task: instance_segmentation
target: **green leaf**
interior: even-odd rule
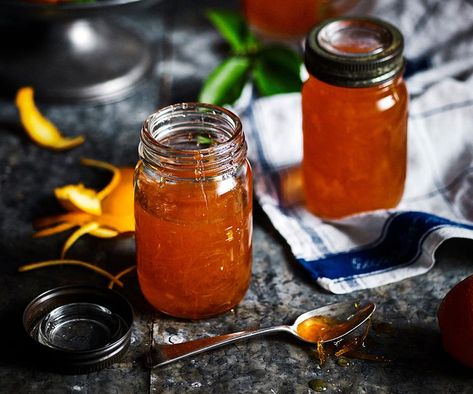
[[[272,46],[266,48],[261,51],[256,59],[253,71],[253,78],[257,89],[261,96],[265,96],[277,94],[281,93],[296,92],[300,91],[302,84],[300,76],[300,68],[303,61],[298,54],[289,48],[281,46]]]
[[[233,51],[238,54],[255,51],[258,46],[258,41],[249,28],[241,14],[232,11],[224,10],[209,10],[206,15],[220,33],[227,41],[230,45]]]
[[[211,146],[213,142],[213,140],[211,137],[203,135],[198,135],[197,138],[197,145],[204,145]]]
[[[213,70],[205,82],[199,95],[198,101],[218,105],[231,104],[238,99],[248,78],[248,74],[251,66],[250,58],[238,56],[233,56],[226,60]]]

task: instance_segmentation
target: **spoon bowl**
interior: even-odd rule
[[[282,325],[252,330],[248,330],[212,337],[208,337],[186,342],[174,344],[155,344],[145,359],[147,367],[152,368],[162,366],[181,359],[241,340],[263,335],[283,332],[290,333],[301,340],[311,344],[320,342],[324,343],[336,341],[355,330],[370,318],[376,308],[374,303],[367,301],[351,301],[327,305],[301,314],[292,325]]]
[[[376,308],[374,303],[367,301],[348,301],[324,306],[304,313],[297,318],[291,328],[293,335],[306,342],[313,344],[319,342],[332,342],[340,339],[355,330],[370,318]],[[301,335],[301,326],[312,319],[315,323],[322,322],[322,328],[314,341],[306,336]]]

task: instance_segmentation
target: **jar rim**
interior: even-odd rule
[[[238,116],[231,111],[223,107],[211,104],[195,102],[183,102],[179,103],[173,104],[161,108],[147,117],[144,122],[142,132],[146,137],[146,142],[156,146],[161,149],[171,150],[177,153],[185,153],[198,151],[201,152],[213,149],[218,146],[221,146],[232,142],[242,131],[242,125]],[[192,110],[198,111],[200,109],[204,109],[225,116],[235,123],[233,135],[224,142],[212,147],[195,149],[178,149],[169,145],[163,144],[157,139],[153,135],[149,127],[152,120],[162,116],[171,115],[172,117],[174,110],[181,110],[185,111]]]
[[[246,144],[241,122],[238,116],[228,109],[211,104],[195,102],[183,102],[163,107],[146,118],[141,129],[141,137],[139,147],[139,155],[142,160],[152,165],[171,171],[181,171],[184,167],[188,171],[190,167],[197,165],[203,170],[209,173],[220,173],[228,171],[230,166],[235,162],[239,163],[246,158]],[[187,143],[184,148],[180,146],[175,146],[171,143],[166,144],[162,141],[170,137],[192,133],[198,134],[198,130],[220,137],[215,144],[210,143],[209,147],[201,146],[197,142],[195,147],[189,147]]]

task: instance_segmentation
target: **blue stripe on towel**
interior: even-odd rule
[[[434,215],[421,212],[404,212],[392,217],[381,237],[372,244],[359,249],[346,252],[328,255],[323,258],[313,261],[307,261],[303,259],[298,259],[299,263],[309,272],[313,279],[324,278],[345,280],[357,275],[377,272],[397,268],[408,263],[413,263],[420,255],[423,241],[427,235],[439,227],[452,226],[473,230],[473,226],[458,223]]]

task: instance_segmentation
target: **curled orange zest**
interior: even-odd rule
[[[50,261],[39,262],[21,266],[18,269],[19,272],[23,272],[30,271],[36,269],[60,265],[75,265],[84,267],[90,269],[112,281],[113,283],[123,287],[123,283],[118,279],[107,271],[97,266],[90,263],[85,262],[78,260],[48,260]]]
[[[69,223],[65,222],[51,227],[40,230],[33,234],[33,237],[36,238],[44,237],[56,234],[70,229],[76,226],[74,223]]]
[[[90,159],[82,159],[82,164],[108,170],[113,173],[112,178],[105,188],[98,192],[93,189],[87,189],[82,184],[65,186],[54,190],[57,199],[68,212],[63,214],[46,217],[35,220],[33,224],[37,232],[32,236],[42,237],[59,233],[79,226],[67,239],[62,249],[61,258],[63,258],[72,245],[82,236],[86,234],[101,238],[125,237],[133,235],[135,229],[134,216],[133,177],[134,169],[130,167],[119,168],[109,163]]]
[[[84,224],[91,220],[91,218],[94,216],[86,213],[72,212],[58,215],[50,216],[36,219],[33,223],[34,229],[40,229],[46,227],[57,225],[61,223],[71,223],[75,226],[79,226]]]
[[[85,140],[84,136],[68,137],[64,137],[56,126],[41,114],[34,102],[34,93],[32,87],[23,87],[18,90],[15,102],[20,114],[20,119],[23,126],[30,138],[40,146],[58,151],[70,149],[82,144]]]
[[[62,229],[61,231],[64,231],[70,228],[78,226],[82,226],[92,221],[99,223],[102,228],[117,231],[119,234],[124,233],[134,233],[134,217],[133,213],[129,215],[119,216],[104,214],[97,216],[84,213],[78,213],[72,212],[64,214],[57,215],[36,219],[33,223],[34,228],[40,230],[40,231],[32,236],[36,237],[40,237],[41,232],[46,231],[45,228],[48,228],[52,226],[57,226],[63,223],[69,223],[73,226]],[[48,235],[57,234],[60,231],[56,231]],[[107,238],[109,237],[103,236],[100,238]]]
[[[121,178],[118,184],[110,195],[103,199],[102,204],[103,213],[121,217],[134,218],[134,186],[133,184],[134,168],[128,167],[122,167],[120,170]],[[126,227],[134,229],[134,219],[133,224],[131,227],[129,221]]]
[[[84,165],[95,167],[108,170],[112,172],[113,176],[111,180],[107,186],[99,192],[97,194],[98,200],[102,200],[112,192],[120,183],[121,177],[120,169],[113,165],[109,163],[101,161],[91,159],[84,158],[80,161]]]
[[[97,227],[99,228],[94,229],[89,232],[89,234],[99,238],[113,238],[121,234],[117,231],[103,227]]]
[[[91,222],[82,226],[71,234],[66,241],[62,249],[60,258],[63,259],[70,248],[80,237],[91,232],[99,227],[99,224],[95,222]]]
[[[114,278],[117,280],[118,280],[124,276],[125,275],[133,271],[136,267],[134,264],[133,266],[131,266],[118,273]],[[112,289],[115,282],[111,280],[108,286],[109,289]]]
[[[75,185],[68,185],[54,189],[54,193],[58,201],[66,210],[74,212],[74,211],[90,213],[96,215],[100,215],[102,211],[101,202],[95,190],[87,188],[82,184]]]
[[[68,211],[76,211],[88,213],[95,215],[100,215],[102,212],[101,200],[108,196],[120,183],[121,176],[119,168],[108,163],[96,160],[85,158],[81,160],[82,164],[108,170],[112,172],[113,176],[111,180],[105,188],[98,192],[96,190],[84,187],[82,183],[75,185],[68,185],[54,189],[55,196],[61,205]]]

